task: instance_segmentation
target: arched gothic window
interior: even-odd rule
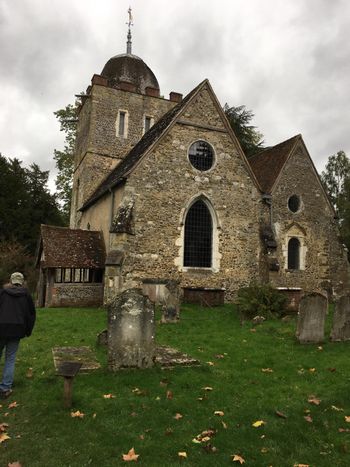
[[[213,222],[210,212],[206,204],[201,200],[197,200],[190,208],[187,214],[185,222],[184,255],[184,267],[212,267]]]
[[[295,270],[299,270],[300,268],[300,241],[296,238],[294,237],[289,240],[288,245],[288,269]]]

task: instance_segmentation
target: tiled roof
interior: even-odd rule
[[[183,100],[170,110],[154,125],[147,131],[141,139],[131,150],[126,156],[108,176],[104,179],[91,196],[80,209],[82,211],[91,205],[107,192],[111,188],[123,181],[150,146],[157,141],[191,98],[207,80],[205,80],[192,90]]]
[[[43,253],[39,259],[40,263],[43,268],[61,267],[72,268],[103,268],[105,263],[105,250],[103,238],[101,232],[76,229],[72,229],[46,225],[41,225],[41,245],[39,254]]]
[[[271,193],[274,185],[290,154],[296,143],[301,138],[300,134],[272,147],[266,149],[256,154],[248,159],[249,162],[256,177],[263,192],[267,193]]]

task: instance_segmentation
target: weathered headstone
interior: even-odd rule
[[[178,281],[169,280],[166,284],[165,289],[164,300],[162,308],[162,314],[161,323],[174,323],[178,322],[180,313],[180,296],[179,285]]]
[[[335,304],[332,328],[330,338],[333,341],[341,341],[350,340],[350,295],[346,295],[339,298],[339,299]]]
[[[324,339],[324,332],[326,313],[327,313],[328,301],[324,295],[315,292],[303,296],[300,302],[296,335],[300,343],[321,343]]]
[[[142,290],[137,288],[132,288],[126,290],[115,297],[110,303],[108,307],[108,366],[110,370],[115,371],[121,368],[126,368],[131,367],[142,368],[151,367],[154,363],[155,339],[155,326],[154,305],[147,296],[143,295]]]

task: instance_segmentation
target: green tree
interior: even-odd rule
[[[350,161],[345,152],[343,151],[339,151],[335,154],[330,156],[324,170],[321,174],[321,179],[329,195],[331,201],[337,213],[340,232],[342,239],[348,250],[348,255],[350,260]]]
[[[339,211],[339,205],[340,197],[344,191],[345,182],[350,176],[350,161],[344,151],[338,151],[337,154],[331,155],[328,159],[325,169],[321,174],[321,179],[325,187],[336,210]]]
[[[66,225],[68,224],[69,220],[72,186],[73,181],[74,159],[74,154],[77,126],[77,103],[75,105],[70,104],[54,113],[60,124],[60,131],[64,131],[65,135],[64,149],[62,151],[54,149],[54,160],[55,160],[58,173],[55,181],[57,198],[60,202],[64,220]]]
[[[31,254],[35,252],[39,235],[40,224],[44,223],[48,224],[63,225],[62,217],[55,196],[50,193],[47,186],[49,171],[41,171],[37,164],[33,164],[28,168],[22,167],[22,162],[15,158],[11,159],[0,155],[0,211],[1,215],[0,220],[0,239],[5,241],[18,242]]]
[[[251,122],[254,116],[253,112],[249,110],[243,105],[236,107],[231,107],[226,103],[223,109],[230,124],[246,156],[249,157],[253,155],[264,148],[263,134],[259,132],[255,126],[251,125]]]

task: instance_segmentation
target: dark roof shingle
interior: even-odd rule
[[[41,250],[43,254],[39,260],[42,267],[47,268],[63,267],[70,268],[93,268],[91,269],[103,268],[105,263],[105,248],[103,238],[101,233],[97,231],[92,231],[45,225],[41,225]]]
[[[255,175],[263,192],[267,193],[271,193],[272,189],[292,150],[301,135],[297,135],[289,139],[272,147],[266,149],[249,158],[248,160]]]

